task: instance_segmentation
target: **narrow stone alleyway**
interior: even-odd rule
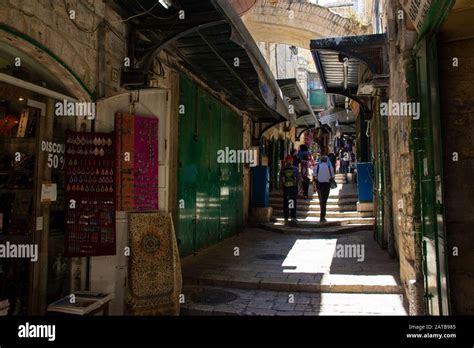
[[[405,306],[398,274],[398,262],[389,258],[372,239],[372,231],[364,230],[342,235],[329,232],[312,236],[275,233],[257,228],[249,228],[242,233],[226,240],[183,260],[183,269],[185,302],[182,306],[182,315],[390,315],[406,315],[407,311]],[[353,246],[361,246],[364,252],[357,255],[340,255],[338,251],[345,250],[355,250]]]

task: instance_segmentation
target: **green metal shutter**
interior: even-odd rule
[[[182,256],[186,255],[213,244],[235,233],[243,227],[243,203],[242,164],[217,162],[217,152],[228,147],[230,151],[242,149],[242,121],[230,110],[215,98],[197,86],[187,78],[181,77],[181,97],[180,104],[185,106],[185,114],[180,116],[179,146],[178,195],[178,205],[183,198],[186,208],[178,208],[177,233],[180,244],[180,252]]]
[[[196,236],[195,232],[196,199],[198,163],[196,124],[197,102],[197,90],[193,84],[187,79],[181,79],[180,89],[181,93],[180,98],[180,105],[184,107],[184,114],[179,114],[179,138],[178,161],[178,198],[177,237],[181,254],[185,255],[195,251],[195,240]]]

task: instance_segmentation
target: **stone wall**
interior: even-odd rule
[[[112,70],[118,73],[123,65],[123,60],[126,55],[126,25],[120,21],[120,17],[103,2],[98,0],[80,1],[24,0],[3,0],[0,5],[0,21],[10,27],[34,40],[46,48],[72,70],[90,91],[97,97],[110,96],[120,92],[119,79],[112,78]],[[99,33],[101,29],[98,24],[105,18],[105,45],[101,49],[105,50],[105,71],[99,71]],[[105,95],[98,95],[99,76],[101,76],[105,87]],[[75,20],[70,19],[70,11],[75,11]]]
[[[411,122],[417,122],[409,117],[388,116],[388,127],[390,156],[391,182],[392,190],[391,195],[392,203],[393,225],[396,251],[400,261],[400,276],[405,288],[409,303],[410,315],[422,314],[423,308],[422,297],[418,296],[423,292],[423,282],[420,268],[421,252],[415,239],[414,212],[415,189],[414,172],[414,158],[410,146]],[[387,98],[395,102],[406,102],[410,100],[407,94],[408,83],[406,77],[410,62],[411,47],[413,43],[410,39],[414,34],[403,25],[398,26],[395,16],[398,4],[397,0],[387,1],[386,11],[388,22],[390,77],[390,86]]]

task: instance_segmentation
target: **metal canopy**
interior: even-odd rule
[[[290,78],[286,79],[278,79],[277,82],[281,89],[284,95],[287,99],[290,105],[292,105],[294,109],[294,113],[296,116],[296,125],[298,126],[302,125],[305,126],[318,125],[319,123],[317,117],[314,113],[310,104],[306,96],[295,78]]]
[[[388,72],[388,68],[386,62],[386,38],[385,34],[376,34],[372,35],[339,37],[311,40],[310,48],[312,52],[313,58],[320,73],[325,91],[328,93],[340,94],[351,98],[359,102],[361,101],[357,96],[357,90],[362,77],[361,74],[366,67],[372,73],[373,77],[385,76]]]
[[[257,46],[228,0],[187,0],[171,1],[171,5],[167,10],[155,0],[145,0],[138,2],[126,0],[112,0],[113,7],[122,17],[129,19],[132,34],[129,55],[132,59],[132,68],[148,73],[153,69],[153,63],[161,51],[165,50],[178,58],[182,65],[197,75],[209,86],[224,95],[227,100],[249,114],[258,122],[289,120],[288,105],[282,98],[280,89]]]

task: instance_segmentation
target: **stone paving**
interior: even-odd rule
[[[192,302],[192,293],[209,287],[185,286],[183,290],[186,299],[182,309],[182,315],[233,315],[292,316],[341,315],[407,315],[403,302],[403,296],[398,294],[360,294],[338,293],[312,293],[308,292],[290,293],[278,291],[245,290],[245,289],[213,287],[213,289],[228,291],[238,295],[238,299],[227,303],[211,305]]]
[[[372,237],[372,231],[361,231],[343,235],[330,236],[284,235],[255,228],[248,228],[242,233],[223,241],[192,256],[182,259],[182,265],[185,290],[209,287],[230,289],[239,293],[239,299],[232,305],[238,305],[232,310],[226,305],[209,306],[188,301],[182,308],[190,310],[221,314],[217,307],[226,307],[231,313],[239,315],[254,314],[277,314],[281,312],[291,312],[297,315],[314,313],[318,315],[331,314],[405,314],[397,261],[389,258],[386,252],[379,247]],[[287,303],[289,293],[293,293],[297,299],[309,298],[310,303]],[[272,254],[278,259],[261,259],[268,254]]]

